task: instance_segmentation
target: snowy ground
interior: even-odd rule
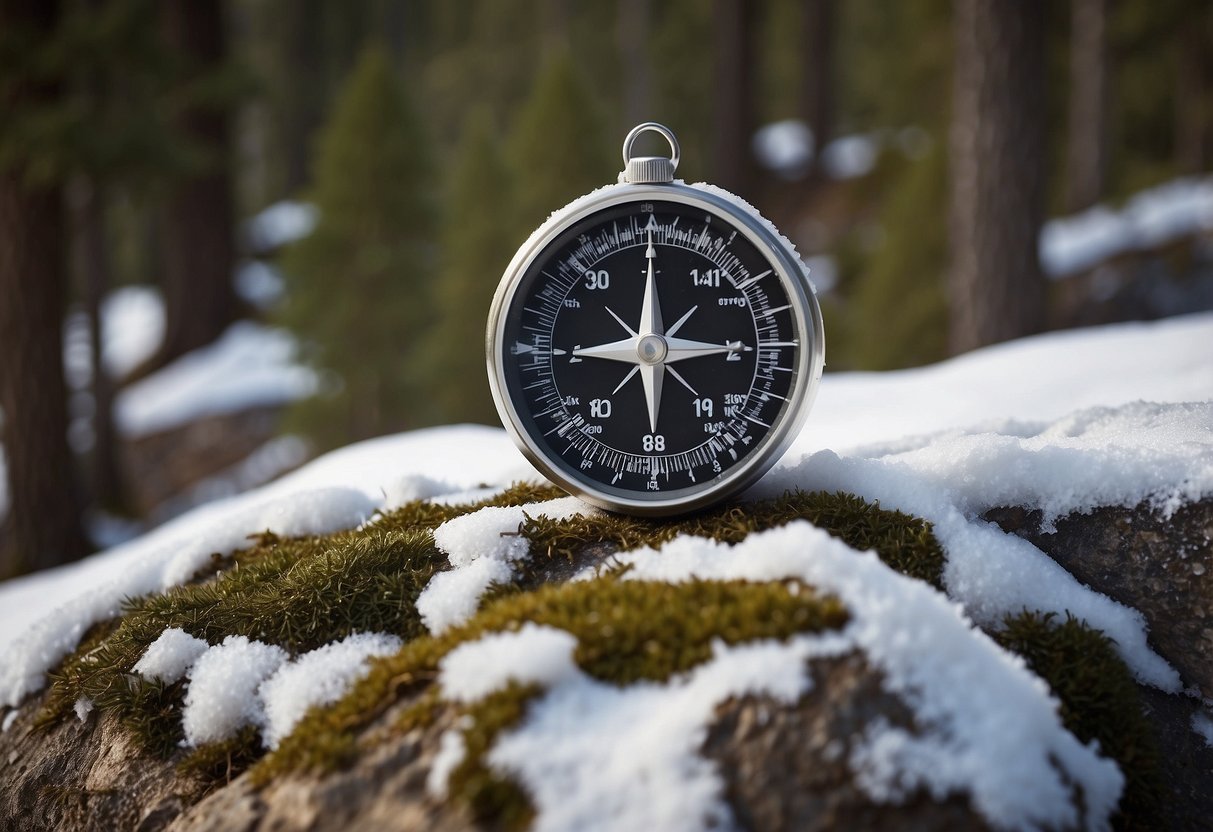
[[[855,618],[839,643],[812,641],[720,651],[710,664],[667,685],[608,692],[569,666],[567,637],[542,633],[545,662],[536,672],[550,687],[538,716],[501,741],[492,758],[541,790],[555,776],[549,769],[525,768],[533,747],[554,748],[549,732],[573,714],[610,705],[599,726],[646,748],[643,735],[611,720],[661,702],[686,714],[657,765],[700,804],[700,820],[722,812],[717,778],[686,755],[713,702],[737,690],[764,691],[787,699],[805,691],[806,676],[787,672],[788,659],[857,648],[885,672],[930,729],[921,741],[875,725],[850,763],[871,795],[890,800],[908,786],[967,791],[986,817],[1015,818],[1024,825],[1074,820],[1067,783],[1082,782],[1100,827],[1123,783],[1115,766],[1062,731],[1047,692],[975,628],[1023,608],[1072,612],[1110,635],[1139,681],[1174,693],[1183,685],[1177,673],[1148,646],[1142,616],[1081,585],[1033,546],[978,519],[992,505],[1043,507],[1047,519],[1099,505],[1152,503],[1163,513],[1213,492],[1213,314],[1041,336],[988,349],[930,367],[887,374],[826,374],[816,406],[792,452],[752,490],[759,497],[794,487],[844,489],[931,520],[946,553],[946,596],[893,573],[873,557],[862,558],[806,524],[795,524],[728,551],[710,541],[682,538],[660,552],[634,552],[635,575],[647,579],[748,577],[801,579],[839,594]],[[499,429],[457,426],[380,438],[336,451],[261,489],[200,508],[138,539],[77,564],[0,585],[0,704],[15,704],[45,684],[45,672],[73,648],[89,625],[114,613],[124,597],[161,590],[184,581],[212,555],[242,547],[248,534],[268,529],[284,534],[321,533],[358,525],[374,512],[416,498],[460,499],[467,492],[535,475]],[[332,661],[348,681],[369,652],[335,647],[333,657],[288,659],[270,645],[236,642],[190,648],[191,678],[209,679],[212,667],[238,667],[247,689],[239,704],[203,684],[188,702],[192,736],[207,738],[243,720],[263,725],[267,744],[278,742],[304,704],[333,695],[303,683],[274,682],[288,668]],[[506,577],[522,553],[500,530],[516,528],[522,509],[497,509],[454,519],[434,533],[453,568],[437,576],[418,603],[429,627],[440,630],[470,615],[488,582]],[[538,828],[571,828],[613,802],[609,788],[586,793],[603,804],[566,805],[537,793]],[[981,683],[1025,719],[1015,732],[950,693]],[[565,515],[582,509],[574,500],[529,506],[531,514]],[[923,671],[941,643],[951,644],[937,673]],[[644,795],[644,785],[623,778],[618,794]],[[444,747],[448,766],[462,754],[454,738]],[[1029,792],[1040,796],[1035,805],[1005,803]],[[451,695],[468,695],[449,667]],[[609,749],[588,770],[611,766]]]
[[[130,440],[176,428],[200,418],[240,412],[251,408],[286,404],[311,395],[318,387],[315,373],[295,360],[295,341],[286,331],[251,321],[238,321],[213,343],[186,355],[161,370],[120,390],[115,402],[115,419],[119,430]],[[164,335],[164,304],[158,290],[147,286],[126,286],[112,292],[103,306],[103,360],[112,377],[120,379],[153,355]],[[64,331],[65,375],[71,395],[69,437],[76,452],[84,453],[92,448],[91,358],[87,317],[80,311],[69,314]],[[178,499],[194,505],[209,493],[225,494],[266,480],[254,477],[257,470],[271,470],[275,474],[297,465],[303,459],[297,440],[286,456],[282,442],[267,445],[251,464],[199,486],[194,495]],[[268,266],[247,264],[242,273],[246,299],[272,294],[277,276]],[[0,519],[7,511],[7,484],[2,447],[0,451]],[[276,468],[265,464],[272,457],[281,460]],[[163,514],[175,513],[167,505]]]

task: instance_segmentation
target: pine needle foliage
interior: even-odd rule
[[[321,215],[314,232],[287,250],[282,266],[289,286],[280,319],[300,337],[305,357],[328,381],[321,394],[300,404],[292,413],[291,426],[325,447],[414,426],[419,418],[421,352],[436,258],[433,243],[437,213],[432,184],[431,153],[423,125],[409,101],[384,48],[372,45],[365,50],[339,97],[332,118],[322,134],[314,164],[314,192],[309,196]]]
[[[921,222],[925,210],[943,212],[947,202],[947,156],[937,143],[923,159],[897,166],[890,192],[879,212],[880,225],[887,231],[882,244],[871,256],[859,278],[852,301],[847,338],[849,360],[863,370],[887,370],[927,364],[947,357],[949,312],[945,288],[948,257],[946,227],[942,222]]]
[[[1069,614],[1060,622],[1054,613],[1026,612],[1006,618],[1003,629],[991,634],[1003,647],[1023,657],[1034,674],[1044,679],[1060,702],[1060,714],[1066,728],[1084,743],[1097,741],[1102,754],[1115,760],[1127,780],[1115,823],[1118,829],[1155,829],[1162,798],[1162,778],[1157,740],[1143,713],[1141,700],[1132,674],[1116,652],[1111,639]]]
[[[513,212],[511,179],[500,152],[496,129],[486,109],[473,113],[464,124],[463,137],[454,168],[441,236],[443,260],[434,295],[435,321],[429,336],[429,396],[433,409],[429,420],[438,423],[471,422],[498,425],[498,416],[486,382],[485,321],[494,292],[518,244],[510,218]]]
[[[512,128],[507,147],[507,161],[516,186],[513,215],[517,224],[517,244],[554,211],[581,195],[613,182],[622,164],[606,140],[604,121],[592,92],[572,58],[566,51],[554,55],[539,75]]]
[[[905,575],[922,580],[941,590],[945,557],[929,522],[900,512],[887,510],[851,494],[794,491],[772,500],[729,504],[698,515],[675,520],[635,518],[616,515],[600,515],[555,521],[545,517],[529,518],[520,531],[530,542],[533,557],[572,558],[579,549],[590,544],[608,543],[623,551],[646,546],[657,547],[679,535],[692,535],[735,544],[750,534],[805,519],[859,550],[874,549],[886,564]]]

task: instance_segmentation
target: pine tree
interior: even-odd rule
[[[432,360],[431,397],[435,422],[470,421],[496,424],[498,419],[485,378],[485,321],[493,294],[518,242],[506,217],[511,213],[510,179],[500,152],[492,119],[485,109],[468,117],[450,185],[441,237],[443,262],[434,297],[435,321],[428,353]]]
[[[335,112],[321,136],[313,167],[313,201],[321,215],[315,231],[288,251],[282,263],[288,280],[288,298],[281,316],[303,343],[305,356],[332,384],[320,395],[298,406],[292,424],[325,447],[407,427],[419,417],[418,378],[423,360],[421,334],[428,317],[428,289],[434,270],[433,238],[436,214],[431,188],[430,152],[422,125],[394,71],[386,51],[374,45],[364,51],[337,101]]]
[[[60,18],[56,5],[25,0],[0,0],[0,109],[5,115],[5,128],[0,133],[0,396],[8,487],[8,515],[0,532],[0,578],[60,564],[83,554],[89,547],[80,521],[81,503],[67,440],[66,388],[63,373],[61,330],[65,304],[64,211],[58,186],[68,155],[62,128],[65,111],[61,67],[50,59]]]
[[[847,351],[855,366],[866,370],[887,370],[927,364],[945,358],[948,353],[948,312],[945,277],[948,245],[946,228],[942,222],[923,221],[924,206],[944,206],[947,198],[947,156],[937,143],[925,158],[905,163],[890,187],[890,193],[880,210],[877,221],[887,234],[878,250],[869,259],[855,289],[847,335]]]
[[[517,184],[514,214],[519,222],[519,242],[551,213],[580,195],[614,181],[623,161],[611,149],[616,143],[606,133],[595,99],[569,55],[558,52],[540,74],[518,117],[509,140],[508,162]]]

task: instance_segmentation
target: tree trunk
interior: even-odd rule
[[[1108,20],[1111,0],[1071,0],[1070,77],[1068,118],[1067,179],[1066,205],[1069,211],[1078,211],[1093,205],[1103,197],[1108,163],[1108,122],[1110,73],[1108,63]]]
[[[714,111],[715,165],[714,178],[719,185],[742,196],[753,196],[756,174],[751,145],[756,119],[753,93],[754,39],[757,4],[743,0],[715,0],[714,28],[715,38],[715,104]]]
[[[286,155],[285,190],[288,195],[296,195],[310,183],[311,146],[323,122],[329,87],[323,59],[324,40],[323,0],[300,0],[285,5],[293,14],[284,15],[282,25],[287,28],[288,58],[284,81],[284,92],[281,98],[283,129],[282,140]]]
[[[0,578],[65,563],[90,550],[81,525],[82,505],[74,478],[74,461],[67,443],[66,387],[63,374],[62,333],[66,286],[65,276],[63,207],[57,187],[35,187],[24,181],[25,167],[19,163],[0,174],[0,404],[8,484],[8,509],[0,544]],[[54,3],[0,1],[0,29],[32,28],[41,35],[49,35],[56,23],[57,9]],[[0,102],[0,113],[35,107],[58,96],[57,89],[19,77],[7,79]]]
[[[164,342],[147,370],[159,367],[187,352],[211,343],[238,317],[240,307],[231,278],[235,261],[233,192],[230,177],[231,145],[228,113],[219,107],[196,107],[183,115],[180,126],[193,143],[204,150],[209,158],[206,171],[176,184],[163,207],[160,224],[166,320]],[[167,0],[161,5],[166,39],[171,47],[192,62],[195,78],[216,71],[226,59],[227,50],[222,5],[218,0]]]
[[[622,0],[618,12],[617,38],[624,78],[624,115],[628,127],[652,119],[649,113],[651,71],[649,60],[649,37],[652,30],[651,0]]]
[[[93,426],[94,442],[90,477],[93,502],[104,508],[121,513],[128,509],[125,481],[119,459],[119,441],[113,419],[115,386],[105,365],[103,352],[104,336],[103,303],[111,284],[109,250],[105,235],[104,195],[95,179],[81,176],[72,189],[75,230],[74,247],[78,253],[79,270],[89,324],[93,405]]]
[[[833,137],[834,105],[834,52],[836,5],[834,0],[806,0],[803,6],[803,65],[802,116],[812,131],[815,149],[813,171],[819,173],[820,167],[816,162],[820,160],[822,151]]]
[[[955,11],[956,54],[951,135],[951,268],[949,284],[952,351],[959,352],[1041,331],[1045,323],[1045,285],[1038,260],[1037,239],[1042,219],[1045,188],[1045,0],[957,0]]]
[[[1181,20],[1178,54],[1175,122],[1176,134],[1176,160],[1180,171],[1186,174],[1202,173],[1206,170],[1213,154],[1213,56],[1213,12],[1206,6]]]

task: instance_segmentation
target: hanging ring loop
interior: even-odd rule
[[[622,154],[625,168],[633,158],[632,153],[633,144],[643,132],[656,132],[665,138],[670,146],[672,154],[669,158],[670,165],[676,169],[680,159],[680,148],[677,140],[672,130],[661,124],[654,122],[645,122],[634,127],[627,135],[623,144]]]

